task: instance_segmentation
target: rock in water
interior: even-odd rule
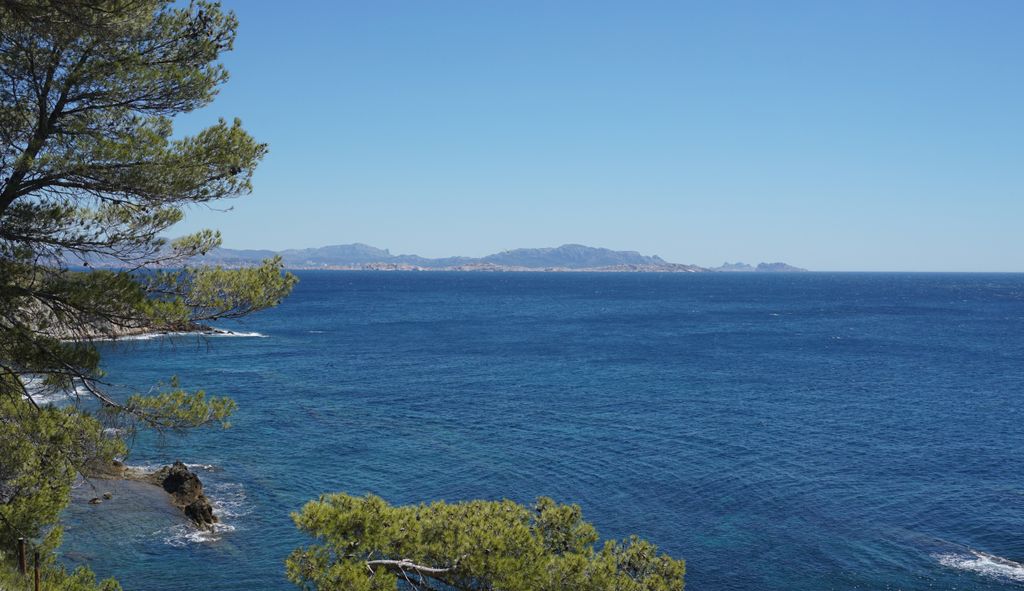
[[[212,513],[212,507],[204,495],[200,498],[183,508],[185,515],[198,524],[202,526],[208,526],[218,521],[216,516]]]
[[[172,465],[163,467],[148,477],[150,481],[164,488],[172,497],[172,503],[183,510],[186,516],[202,528],[208,528],[218,520],[208,499],[203,492],[203,486],[197,475],[189,470],[182,462],[178,461]]]

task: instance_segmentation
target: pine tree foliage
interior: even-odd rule
[[[122,591],[121,587],[115,579],[108,579],[98,582],[93,572],[86,567],[79,567],[71,571],[49,560],[41,570],[41,589],[48,591],[52,590],[67,591]],[[0,565],[0,589],[7,591],[30,591],[34,586],[29,577],[22,576],[15,570],[5,569]]]
[[[240,121],[219,121],[191,136],[174,135],[173,117],[208,105],[229,76],[218,57],[232,47],[238,21],[215,2],[184,3],[167,0],[0,0],[0,553],[8,563],[14,538],[28,536],[37,547],[53,548],[60,538],[55,519],[68,501],[72,479],[88,463],[108,461],[124,452],[123,442],[103,433],[107,423],[130,429],[139,426],[173,430],[225,423],[234,406],[230,400],[183,389],[172,379],[154,393],[116,397],[106,383],[95,341],[140,331],[190,329],[203,322],[235,318],[278,304],[296,282],[274,258],[252,269],[233,270],[189,266],[192,259],[220,245],[219,233],[205,230],[170,242],[161,237],[193,207],[250,193],[253,171],[268,149],[245,132]],[[36,400],[40,387],[75,393],[81,404],[52,409]]]
[[[315,537],[320,543],[295,550],[287,561],[288,577],[303,589],[325,591],[392,591],[396,589],[477,591],[500,589],[504,591],[683,591],[685,562],[658,553],[656,546],[636,537],[597,545],[599,537],[593,526],[584,521],[578,505],[559,505],[549,498],[540,498],[532,508],[510,501],[473,501],[449,504],[444,502],[394,507],[375,496],[357,497],[337,493],[309,503],[292,518],[300,529]]]

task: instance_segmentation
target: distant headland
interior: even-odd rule
[[[232,267],[250,266],[268,257],[280,256],[287,268],[302,270],[448,271],[486,271],[509,272],[524,271],[573,272],[802,272],[806,270],[784,263],[760,263],[756,267],[741,263],[726,263],[719,267],[711,268],[669,262],[656,255],[648,256],[635,251],[618,251],[575,244],[544,248],[523,248],[505,251],[478,258],[466,257],[429,258],[407,254],[394,255],[390,251],[359,243],[302,249],[290,249],[279,251],[218,248],[195,262]]]

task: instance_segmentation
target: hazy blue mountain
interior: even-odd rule
[[[726,263],[719,267],[710,269],[667,262],[659,256],[647,256],[634,251],[618,251],[575,244],[546,248],[524,248],[505,251],[480,258],[464,257],[429,258],[411,254],[393,255],[390,251],[359,243],[301,249],[289,249],[277,252],[268,250],[240,250],[219,248],[196,262],[232,266],[247,266],[276,255],[281,256],[286,266],[292,268],[400,268],[475,270],[530,269],[593,269],[597,270],[698,272],[707,270],[723,272],[791,272],[805,270],[783,263],[762,263],[755,267],[742,263]]]
[[[326,246],[321,248],[291,249],[276,252],[265,250],[239,250],[219,248],[203,258],[203,262],[215,264],[240,265],[253,263],[276,254],[281,256],[286,266],[297,267],[336,267],[374,264],[393,265],[407,265],[425,268],[441,268],[475,266],[584,269],[624,266],[665,267],[675,266],[656,256],[646,256],[634,251],[617,251],[574,244],[568,244],[552,248],[519,249],[506,251],[481,258],[453,257],[432,259],[415,255],[394,255],[388,250],[357,243],[355,244]]]
[[[712,271],[725,272],[750,272],[755,271],[755,268],[751,265],[740,262],[734,263],[725,262],[719,267],[711,268]]]
[[[797,267],[781,262],[775,262],[773,263],[761,263],[757,266],[756,271],[761,272],[805,272],[808,270]]]
[[[760,263],[755,267],[741,262],[733,263],[727,262],[718,267],[710,268],[709,271],[722,272],[804,272],[807,270],[781,262],[767,263]]]
[[[483,257],[481,262],[499,265],[538,268],[558,267],[567,268],[595,268],[622,265],[639,265],[662,266],[669,264],[658,256],[645,256],[633,251],[615,251],[575,244],[566,244],[555,248],[526,248],[511,250]]]
[[[323,265],[341,265],[389,262],[395,257],[386,249],[379,249],[362,243],[355,243],[346,245],[334,245],[317,248],[297,249],[284,250],[279,253],[286,265],[318,266]]]

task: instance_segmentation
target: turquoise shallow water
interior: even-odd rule
[[[240,407],[231,430],[136,440],[130,464],[195,463],[226,527],[202,537],[149,489],[120,485],[113,500],[97,507],[78,501],[66,513],[65,561],[90,563],[102,575],[118,575],[126,590],[289,589],[281,562],[303,540],[287,515],[324,491],[375,492],[395,503],[505,497],[527,502],[540,494],[579,504],[604,536],[641,535],[688,562],[688,590],[803,589],[1009,590],[1024,586],[1024,275],[785,274],[767,275],[345,273],[302,272],[299,287],[284,305],[232,328],[264,336],[136,341],[107,349],[105,363],[112,381],[142,389],[176,373],[184,383],[236,398]],[[81,500],[96,494],[85,484],[76,493]]]

